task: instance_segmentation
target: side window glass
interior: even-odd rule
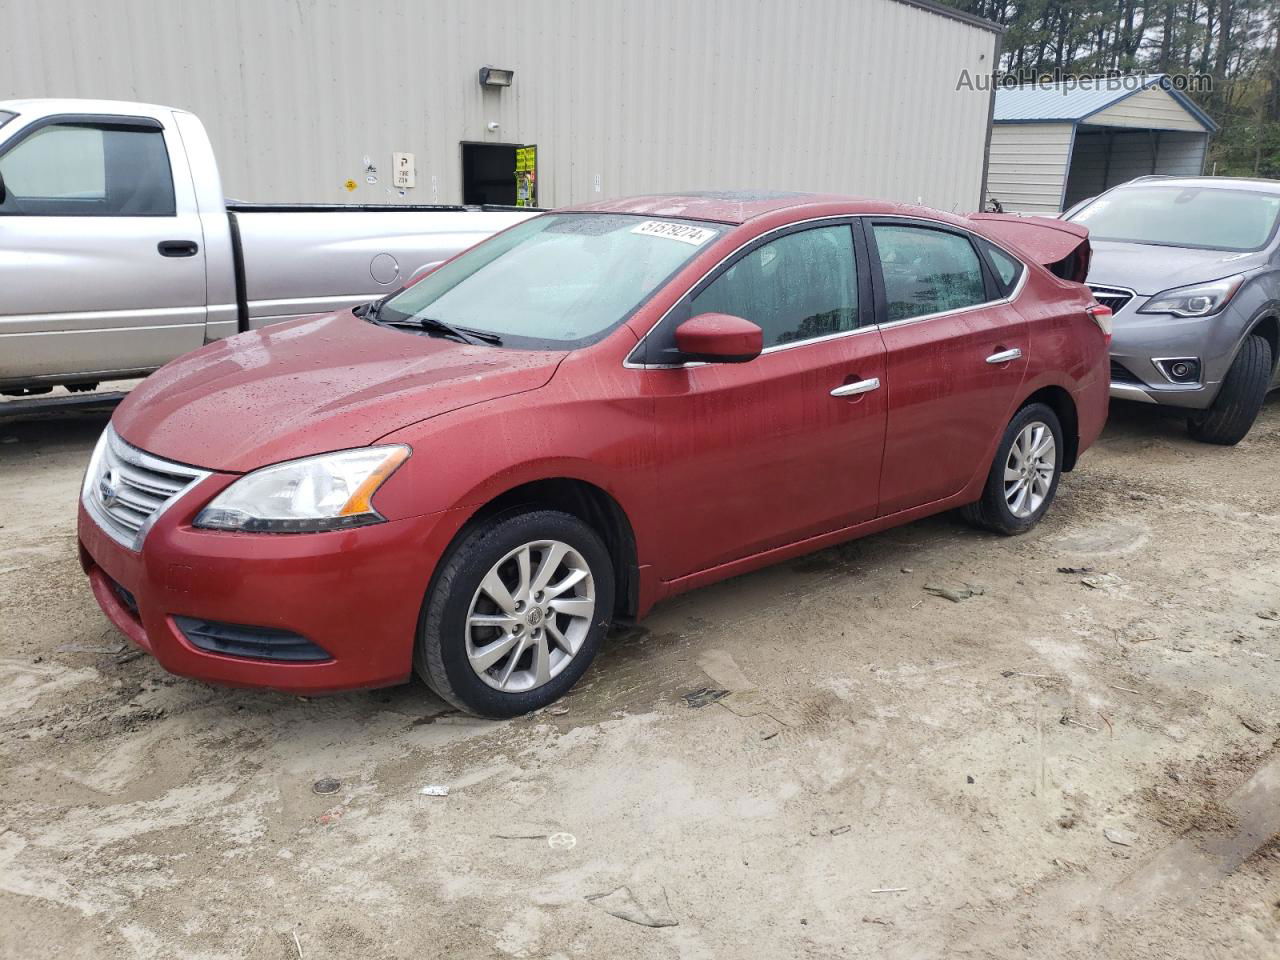
[[[125,129],[78,124],[50,124],[25,137],[0,158],[0,173],[6,185],[6,198],[0,205],[0,214],[39,216],[171,216],[175,214],[174,191],[162,131]]]
[[[714,311],[742,317],[762,327],[764,348],[852,330],[857,326],[857,286],[852,229],[846,224],[792,233],[757,248],[740,259],[692,301],[691,316]]]
[[[1022,271],[1022,264],[1013,257],[987,241],[979,239],[978,241],[991,263],[996,273],[1003,294],[1007,295],[1013,290]]]
[[[976,252],[967,237],[949,232],[921,227],[880,224],[873,228],[884,280],[889,322],[980,304],[987,300],[982,270]]]

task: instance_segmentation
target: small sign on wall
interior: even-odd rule
[[[415,158],[413,153],[393,152],[393,184],[399,188],[413,188],[415,184]]]

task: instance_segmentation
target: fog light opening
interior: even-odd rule
[[[1154,360],[1155,364],[1168,381],[1178,384],[1194,384],[1200,381],[1200,364],[1198,358],[1169,358]]]

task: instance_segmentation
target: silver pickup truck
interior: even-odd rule
[[[426,264],[437,262],[530,215],[533,211],[437,206],[289,206],[225,202],[212,146],[200,120],[189,111],[131,102],[43,99],[0,101],[0,395],[44,393],[56,385],[86,391],[101,381],[138,377],[209,341],[277,321],[351,306],[390,293]]]

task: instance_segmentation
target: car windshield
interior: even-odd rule
[[[597,339],[620,323],[689,260],[724,231],[723,225],[618,214],[567,213],[539,215],[476,246],[386,302],[379,314],[379,321],[439,320],[454,327],[499,335],[507,345],[553,344],[572,347]]]
[[[0,110],[0,127],[2,127],[9,121],[15,117],[15,113],[8,111]]]
[[[1154,184],[1121,188],[1100,196],[1069,219],[1088,227],[1093,239],[1241,252],[1256,250],[1265,246],[1274,232],[1280,209],[1280,194],[1235,188],[1162,185]]]

